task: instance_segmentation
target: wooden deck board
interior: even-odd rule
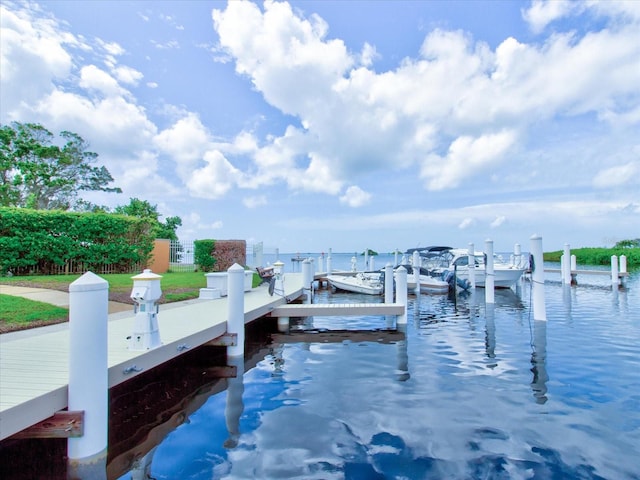
[[[67,407],[69,367],[69,332],[67,327],[54,331],[39,329],[28,336],[0,335],[0,441],[51,416],[57,411]],[[142,371],[146,371],[181,354],[184,347],[195,348],[225,334],[228,311],[228,299],[224,297],[219,299],[181,302],[180,306],[172,305],[160,306],[158,321],[162,346],[148,351],[129,351],[127,338],[132,332],[134,317],[133,311],[110,315],[108,325],[108,371],[110,388],[139,374],[136,370],[124,373],[125,369],[134,366]],[[302,294],[302,276],[294,273],[285,275],[285,297],[269,295],[267,285],[245,292],[245,324],[265,315],[281,304]]]

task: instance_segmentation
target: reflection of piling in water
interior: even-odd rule
[[[407,325],[399,325],[397,329],[398,331],[403,333],[403,339],[396,342],[397,348],[397,379],[400,381],[405,381],[409,379],[410,375],[408,365],[407,336],[406,338]]]
[[[487,303],[485,307],[486,328],[485,339],[485,344],[486,354],[488,358],[495,359],[495,347],[496,343],[495,330],[495,304],[491,303]],[[493,362],[488,365],[491,368],[497,367],[497,363]]]
[[[542,404],[546,403],[547,399],[547,388],[546,384],[549,379],[547,374],[546,363],[546,330],[547,326],[546,321],[535,320],[534,325],[533,350],[531,359],[533,378],[531,384],[534,396],[537,403]]]
[[[244,373],[244,357],[228,357],[229,365],[235,366],[237,370],[236,376],[228,379],[226,404],[225,411],[225,417],[227,429],[229,433],[229,437],[223,444],[224,448],[236,448],[240,435],[240,418],[244,409],[243,397],[244,389],[243,377]]]
[[[563,284],[562,287],[562,297],[564,309],[565,317],[566,321],[570,323],[572,320],[572,287],[568,284]]]

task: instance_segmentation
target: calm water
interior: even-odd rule
[[[236,378],[210,382],[200,379],[216,364],[226,364],[225,356],[188,359],[135,390],[113,395],[111,408],[123,443],[111,442],[109,478],[208,479],[640,479],[640,287],[640,272],[631,275],[627,289],[612,290],[608,276],[580,276],[578,287],[563,287],[557,274],[548,274],[546,286],[547,322],[534,321],[530,309],[530,285],[527,280],[516,289],[496,291],[495,306],[486,306],[482,288],[473,295],[409,297],[408,320],[403,341],[385,331],[394,321],[383,317],[318,317],[294,320],[291,335],[268,344],[255,341]],[[323,290],[316,292],[315,302],[383,301],[379,298]],[[348,329],[326,342],[300,342],[300,330]],[[159,426],[150,434],[136,426],[126,427],[131,418],[145,415]],[[349,269],[352,254],[334,255],[334,268]],[[146,399],[151,404],[167,402],[160,415],[145,404],[132,406],[134,398]],[[357,341],[361,330],[381,329],[370,341]],[[275,325],[271,322],[250,338],[258,338]],[[379,269],[393,256],[376,258],[375,265]],[[288,272],[297,268],[283,254]],[[150,449],[150,453],[136,463],[133,458]],[[48,476],[34,474],[31,478],[56,478],[53,473]]]
[[[474,295],[410,297],[406,340],[392,343],[340,341],[333,343],[273,343],[265,357],[226,390],[212,396],[188,421],[167,435],[152,456],[150,475],[157,479],[280,479],[529,479],[639,479],[640,472],[640,275],[631,276],[626,290],[612,291],[607,277],[579,277],[580,287],[563,287],[551,273],[546,286],[547,322],[534,322],[529,308],[530,286],[527,281],[517,290],[498,291],[494,308],[485,306],[483,289]],[[361,329],[386,328],[390,321],[382,317],[340,318],[300,319],[293,328]],[[371,301],[372,297],[319,290],[315,302]]]

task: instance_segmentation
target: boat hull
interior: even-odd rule
[[[523,269],[517,268],[494,268],[494,288],[509,288],[515,284],[521,277],[524,271]],[[484,268],[474,268],[475,285],[484,289],[486,277]],[[456,274],[458,277],[469,281],[469,271],[468,267],[457,267]]]
[[[378,282],[370,281],[358,276],[343,276],[329,275],[327,278],[332,287],[336,289],[358,293],[372,295],[380,295],[383,293],[384,289],[382,284]]]

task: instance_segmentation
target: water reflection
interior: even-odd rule
[[[236,376],[227,380],[227,391],[225,411],[225,416],[226,424],[229,436],[223,444],[224,448],[236,448],[240,434],[240,418],[244,410],[243,396],[244,390],[244,356],[237,357],[230,357],[228,360],[229,365],[236,367],[237,371]]]
[[[533,343],[533,351],[531,357],[531,361],[533,377],[531,384],[536,403],[544,405],[547,401],[547,383],[549,379],[547,372],[546,359],[547,337],[547,321],[534,320]]]
[[[488,358],[494,360],[486,365],[489,368],[495,368],[497,364],[494,359],[496,358],[495,351],[496,340],[495,333],[495,304],[489,303],[485,305],[485,309],[486,329],[485,342],[486,354]]]

